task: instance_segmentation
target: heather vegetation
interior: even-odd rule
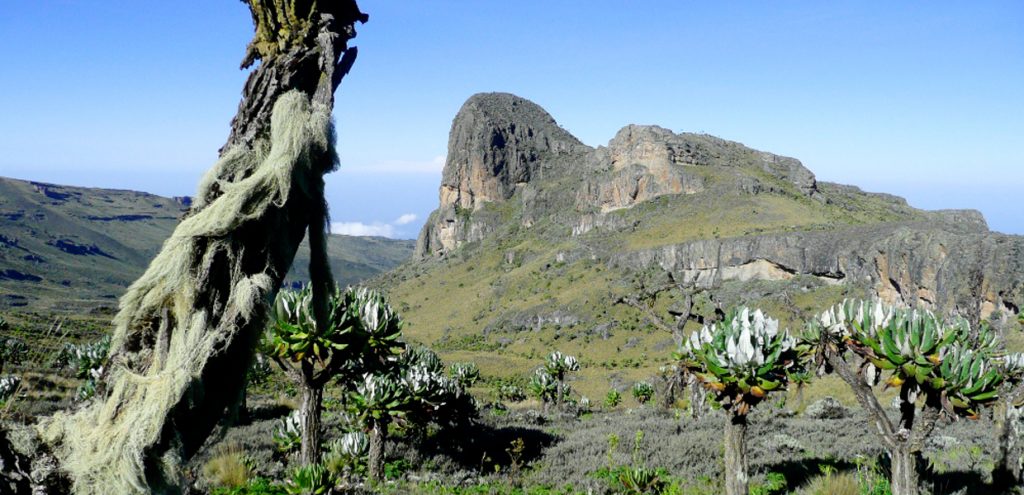
[[[401,316],[380,293],[365,289],[336,290],[329,301],[330,327],[320,329],[309,315],[309,291],[283,292],[251,370],[245,406],[185,469],[191,487],[201,493],[230,494],[286,493],[575,494],[855,493],[859,494],[990,493],[1012,489],[1012,472],[1021,460],[1018,446],[1005,444],[1002,426],[1015,410],[1023,358],[1006,350],[1004,340],[989,324],[973,327],[961,318],[943,319],[927,311],[887,306],[879,302],[848,301],[825,310],[794,333],[759,309],[740,307],[684,337],[676,351],[666,352],[663,373],[608,392],[599,405],[574,391],[570,383],[586,368],[575,357],[556,351],[538,359],[535,370],[516,379],[489,377],[472,362],[446,364],[431,350],[403,338]],[[79,384],[64,391],[68,401],[90,400],[86,391],[101,387],[108,343],[105,337],[53,349],[50,359],[31,358],[23,342],[4,339],[5,374],[0,386],[18,388],[20,379],[47,374]],[[834,372],[852,392],[860,407],[811,393],[803,410],[795,410],[796,389],[811,386]],[[0,397],[9,416],[28,409],[31,390],[22,390],[22,398],[2,387]],[[318,401],[311,406],[303,366],[322,382]],[[692,402],[700,395],[713,407],[695,415]],[[691,377],[698,393],[683,393]],[[315,457],[305,455],[302,447],[315,445]],[[673,401],[658,400],[659,395],[675,393]]]

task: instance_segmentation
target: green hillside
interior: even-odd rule
[[[407,320],[409,336],[440,351],[446,361],[476,361],[486,377],[523,379],[554,349],[578,356],[582,366],[574,389],[591,398],[601,397],[611,387],[623,390],[634,381],[653,377],[676,348],[672,333],[652,323],[652,315],[672,327],[682,314],[687,332],[735,304],[754,304],[790,325],[846,297],[880,296],[889,301],[964,312],[981,297],[980,314],[1013,324],[1024,295],[1022,251],[1024,238],[990,233],[976,211],[918,211],[896,196],[866,193],[854,187],[819,182],[795,159],[776,156],[706,135],[676,134],[657,127],[627,126],[606,147],[590,148],[580,143],[534,103],[505,93],[471,97],[455,119],[441,189],[441,204],[428,221],[418,241],[417,259],[378,279]],[[970,285],[979,276],[986,282],[980,288]]]
[[[45,314],[86,312],[113,308],[124,289],[139,276],[170,234],[190,202],[189,198],[167,198],[141,192],[73,187],[0,178],[0,310],[33,311]],[[329,250],[334,273],[340,284],[353,284],[394,267],[410,256],[414,241],[333,235],[329,241]],[[302,246],[288,281],[307,280],[308,248]]]

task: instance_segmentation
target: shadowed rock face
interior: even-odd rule
[[[565,153],[589,148],[559,126],[547,112],[533,102],[507,93],[476,94],[466,102],[455,118],[450,133],[447,158],[440,189],[440,203],[442,208],[451,207],[474,210],[486,202],[503,201],[509,199],[519,186],[526,184],[536,177],[542,157],[548,153]]]
[[[418,240],[416,252],[419,258],[442,257],[469,242],[480,241],[510,222],[527,229],[542,221],[564,240],[578,239],[592,231],[626,232],[637,219],[620,213],[664,196],[703,195],[738,199],[771,194],[781,205],[798,204],[813,211],[850,212],[859,216],[857,220],[829,221],[826,227],[810,230],[797,224],[785,232],[701,240],[630,251],[620,246],[580,246],[578,250],[611,265],[638,271],[659,267],[673,273],[678,280],[710,288],[727,281],[780,280],[809,277],[826,284],[854,284],[866,287],[885,300],[971,314],[979,309],[983,318],[998,310],[1017,314],[1024,300],[1024,237],[990,233],[981,214],[971,210],[920,211],[909,207],[901,197],[863,192],[853,186],[818,184],[813,173],[795,159],[747,148],[741,144],[702,134],[678,133],[656,126],[627,125],[604,147],[590,148],[562,129],[548,113],[534,103],[510,94],[490,93],[471,96],[453,121],[440,192],[440,206],[428,220]]]

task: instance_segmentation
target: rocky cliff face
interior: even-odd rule
[[[478,240],[489,231],[485,221],[467,225],[468,215],[462,214],[478,210],[488,203],[504,202],[533,181],[543,180],[542,165],[553,156],[583,152],[590,149],[559,126],[547,112],[533,102],[507,93],[476,94],[467,100],[454,119],[449,136],[448,152],[440,189],[440,205],[428,221],[417,243],[417,252],[422,256],[446,253],[467,241]]]
[[[677,280],[709,289],[728,281],[789,280],[802,276],[830,284],[865,284],[884,301],[941,310],[951,310],[968,315],[977,310],[982,318],[988,318],[997,310],[1009,314],[1017,314],[1024,300],[1024,237],[1003,235],[961,225],[943,225],[934,223],[910,223],[860,226],[836,232],[799,232],[727,239],[712,239],[616,254],[609,259],[612,264],[642,270],[657,266],[674,274]]]
[[[422,260],[446,256],[466,243],[484,240],[504,228],[543,229],[550,243],[575,242],[575,250],[610,266],[639,271],[655,268],[671,272],[677,280],[709,289],[728,282],[810,280],[827,285],[847,284],[865,287],[883,299],[970,314],[979,310],[985,318],[997,310],[1017,314],[1024,300],[1024,237],[990,233],[979,212],[958,210],[926,212],[909,207],[903,199],[890,195],[865,193],[854,187],[817,183],[814,174],[795,159],[751,149],[741,144],[702,134],[675,133],[661,127],[632,125],[622,128],[606,146],[591,149],[557,125],[548,113],[533,103],[513,95],[496,93],[471,96],[454,120],[440,192],[440,206],[429,219],[417,243],[417,254]],[[636,249],[629,248],[631,232],[647,222],[673,229],[693,228],[663,217],[694,213],[651,206],[655,199],[686,196],[717,198],[712,204],[719,210],[703,212],[708,223],[705,238]],[[759,215],[776,223],[773,228],[753,228],[721,238],[717,233],[731,218]],[[617,244],[601,240],[616,234]]]

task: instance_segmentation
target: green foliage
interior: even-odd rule
[[[557,393],[557,382],[556,378],[549,374],[545,368],[538,368],[535,372],[530,381],[529,386],[529,390],[532,395],[540,400],[544,403],[550,403],[555,401]]]
[[[500,401],[520,402],[526,399],[526,394],[522,387],[514,384],[503,384],[498,385],[494,391],[495,398]]]
[[[606,394],[604,400],[604,404],[606,408],[615,408],[621,403],[622,399],[621,393],[614,389],[610,389]]]
[[[327,453],[324,458],[324,466],[338,479],[346,478],[353,474],[363,474],[366,468],[364,460],[369,451],[369,438],[364,432],[348,432],[329,444]]]
[[[636,382],[632,388],[632,395],[637,402],[641,404],[645,404],[653,398],[655,394],[654,386],[648,382]]]
[[[384,463],[384,478],[393,480],[402,478],[404,474],[412,470],[412,465],[406,459],[395,459],[395,460]]]
[[[298,467],[292,470],[284,488],[288,495],[321,495],[329,492],[335,484],[335,480],[329,471],[320,464],[312,464]]]
[[[330,358],[333,352],[345,350],[348,346],[348,336],[353,325],[351,312],[339,307],[339,298],[333,296],[326,328],[318,328],[312,305],[312,286],[308,285],[298,291],[285,290],[279,293],[275,302],[272,348],[275,356],[296,362],[301,361],[308,356],[322,365]]]
[[[111,340],[110,335],[105,335],[97,341],[80,345],[67,343],[55,359],[57,367],[67,367],[71,369],[75,377],[84,381],[79,387],[75,396],[80,400],[87,400],[93,396],[102,377],[107,363]]]
[[[289,453],[298,449],[301,445],[302,436],[301,427],[301,423],[298,412],[294,411],[287,416],[281,419],[273,432],[273,441],[278,451],[284,453]]]
[[[810,324],[810,332],[830,336],[834,352],[849,350],[868,361],[860,372],[869,386],[879,383],[882,374],[888,372],[887,386],[900,388],[902,398],[914,404],[919,395],[938,398],[943,410],[951,416],[978,417],[978,407],[997,400],[1000,385],[1008,375],[1020,374],[1016,357],[1005,358],[995,331],[984,322],[973,337],[969,323],[963,317],[945,321],[929,311],[898,308],[874,302],[848,300],[831,308]]]
[[[17,391],[21,382],[20,377],[13,375],[9,375],[5,376],[0,376],[0,404],[4,403]]]
[[[469,362],[467,363],[453,363],[449,369],[449,374],[462,388],[467,389],[473,386],[480,378],[480,373],[479,369],[475,363]]]
[[[735,309],[722,321],[703,327],[701,331],[692,333],[675,356],[689,373],[693,373],[713,392],[718,403],[735,414],[744,415],[770,392],[781,390],[792,380],[791,376],[803,371],[796,339],[786,330],[779,331],[779,321],[766,317],[759,309],[752,311],[744,306]]]
[[[211,495],[288,495],[283,487],[272,482],[265,478],[257,477],[249,480],[248,484],[237,487],[216,487],[211,491]]]
[[[578,371],[580,367],[578,361],[574,356],[566,355],[559,351],[554,351],[548,356],[543,369],[553,377],[560,381],[564,380],[564,376],[568,372]]]
[[[754,484],[750,487],[750,495],[780,495],[785,493],[788,486],[788,482],[782,473],[774,472],[769,472],[765,475],[765,479],[764,483]]]
[[[0,371],[3,371],[6,365],[11,364],[19,364],[23,362],[28,355],[28,347],[22,340],[11,337],[12,338],[0,339]]]
[[[368,373],[364,375],[363,380],[348,397],[348,407],[356,413],[361,422],[366,423],[371,419],[378,420],[404,416],[407,403],[412,400],[405,392],[398,381],[387,375],[377,375]]]

